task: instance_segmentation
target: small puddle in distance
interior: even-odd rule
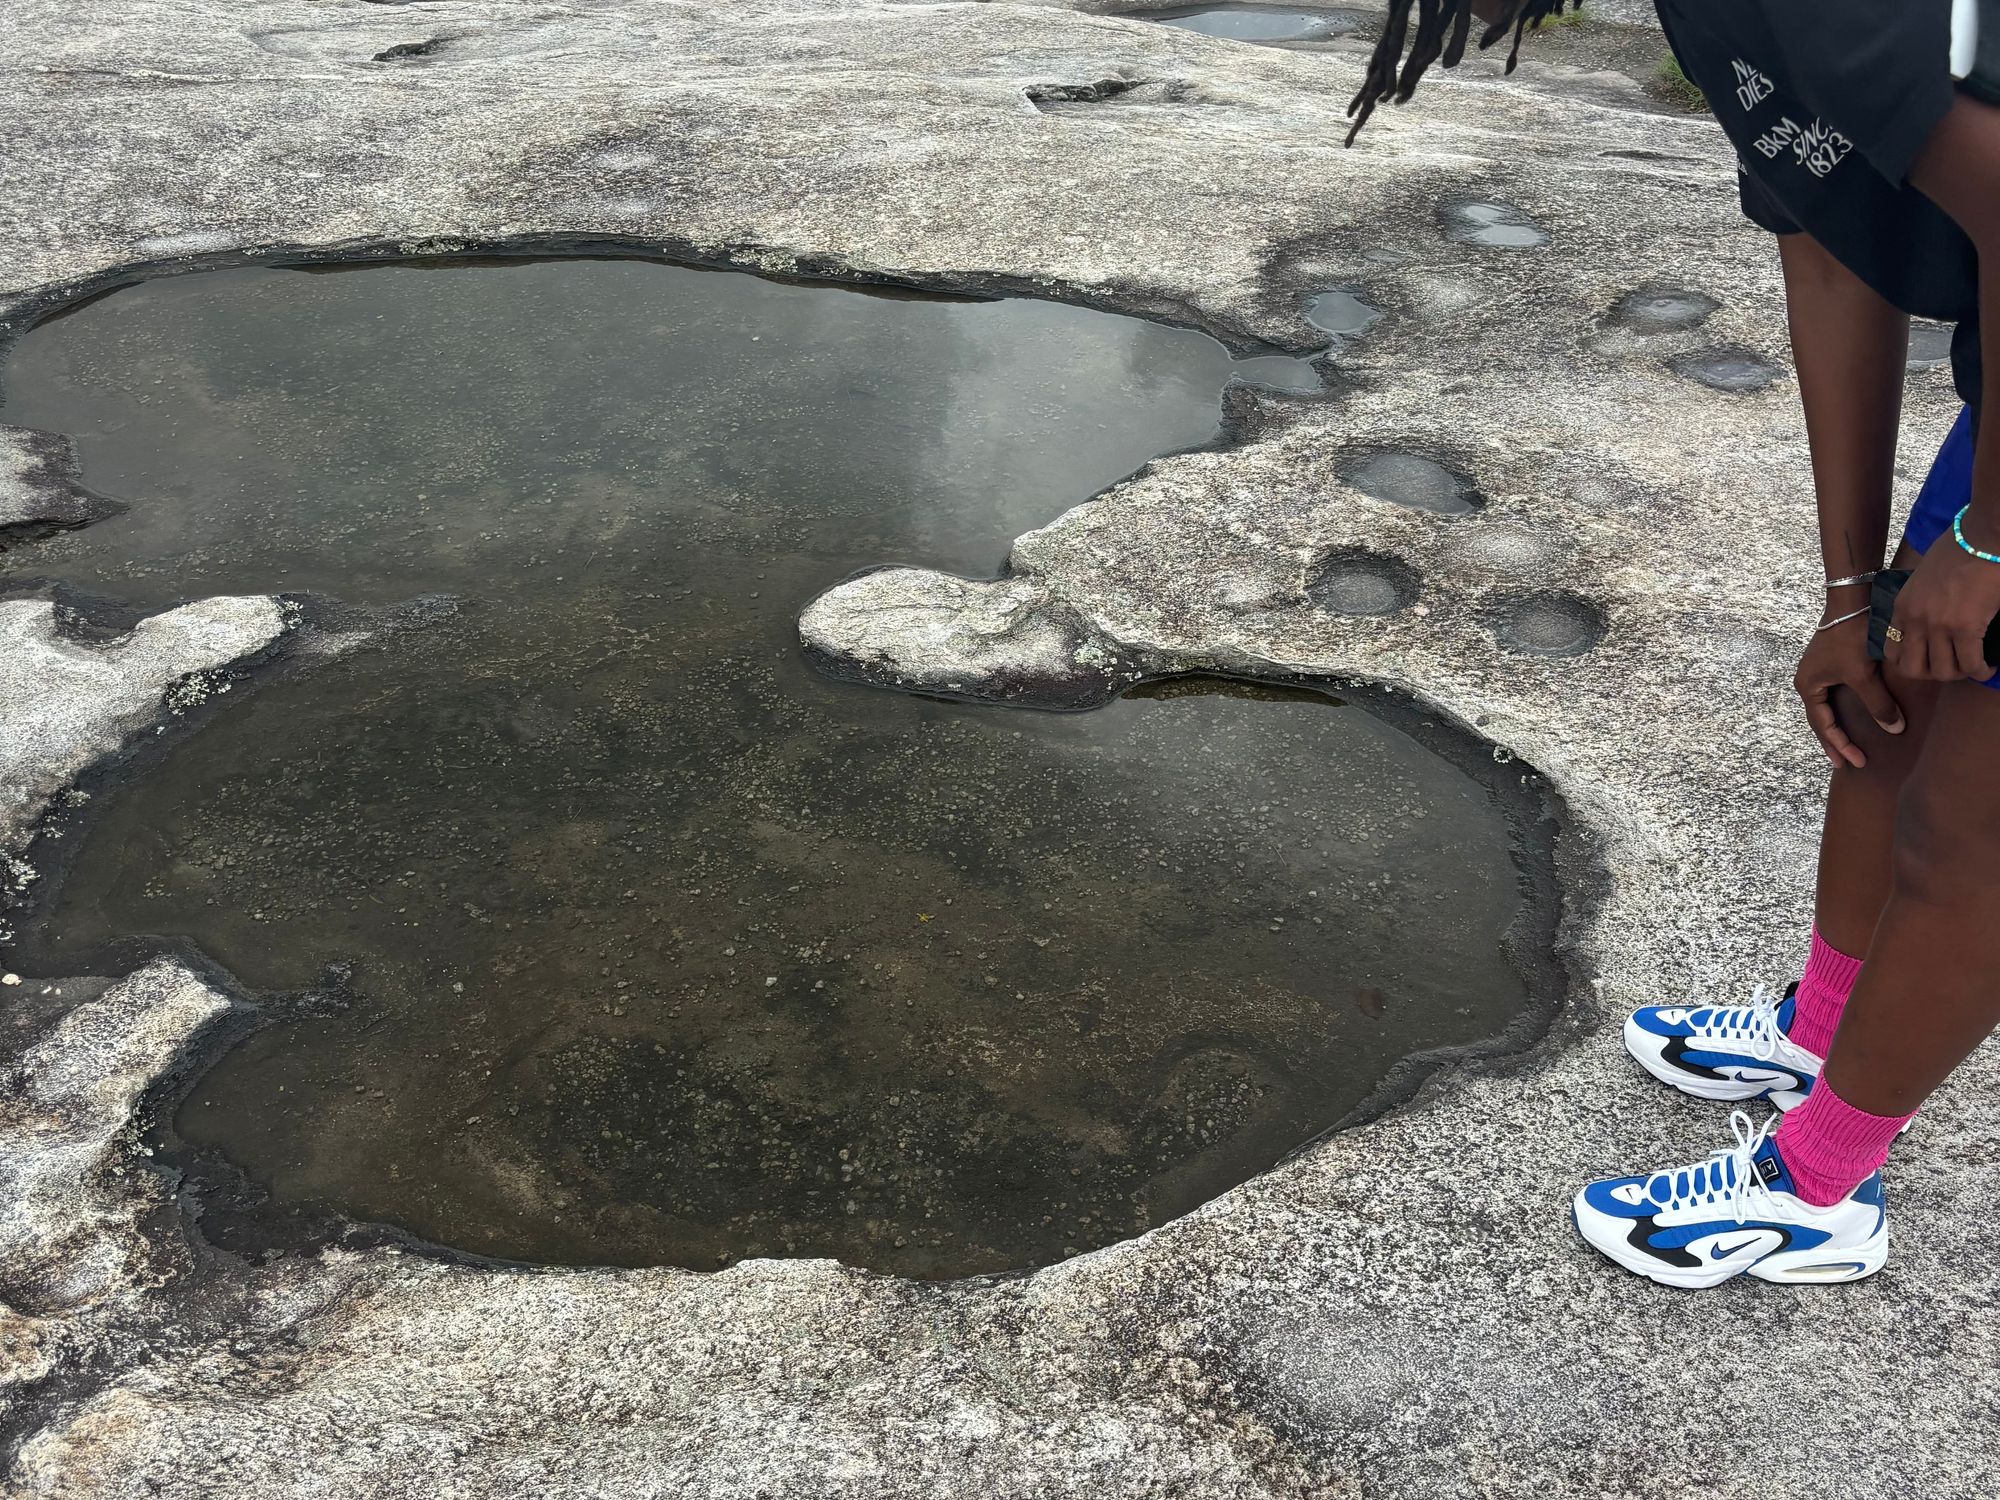
[[[1501,644],[1522,654],[1561,657],[1580,655],[1592,649],[1601,641],[1606,628],[1604,618],[1596,606],[1578,596],[1559,594],[1524,594],[1499,602],[1493,631]]]
[[[1316,294],[1306,303],[1305,316],[1314,327],[1344,339],[1359,337],[1381,320],[1383,313],[1351,289],[1337,288]]]
[[[1133,19],[1148,20],[1225,39],[1258,42],[1331,38],[1355,32],[1370,16],[1358,10],[1292,8],[1252,5],[1182,7],[1135,13]]]
[[[1538,247],[1550,243],[1551,235],[1523,210],[1512,204],[1499,201],[1462,200],[1441,205],[1439,209],[1440,223],[1447,238],[1455,242],[1492,247],[1519,249]]]
[[[195,1081],[173,1122],[213,1239],[248,1251],[340,1213],[506,1259],[713,1267],[753,1255],[828,1255],[883,1270],[938,1277],[1040,1264],[1143,1232],[1263,1169],[1346,1114],[1406,1055],[1495,1035],[1529,1004],[1507,937],[1543,951],[1550,907],[1522,871],[1546,868],[1539,795],[1471,739],[1308,694],[1197,684],[1068,717],[946,704],[823,681],[800,661],[795,612],[831,580],[884,560],[989,571],[1012,539],[1164,452],[1214,437],[1223,387],[1243,365],[1205,335],[1050,302],[956,301],[792,285],[634,260],[227,271],[160,279],[97,298],[28,332],[8,354],[4,421],[79,434],[85,482],[132,502],[125,516],[12,551],[0,565],[148,607],[224,591],[313,590],[363,606],[445,595],[459,607],[233,702],[133,781],[104,788],[68,835],[10,966],[47,974],[118,971],[153,934],[190,941],[258,991],[297,990],[344,966],[343,1004],[256,1032]],[[239,1168],[266,1203],[241,1209],[219,1187]]]
[[[1699,326],[1721,306],[1719,301],[1702,293],[1663,287],[1644,287],[1625,294],[1612,308],[1608,321],[1639,333],[1652,334],[1683,330]]]
[[[1677,357],[1669,363],[1677,374],[1720,391],[1739,394],[1755,392],[1766,388],[1779,379],[1782,371],[1751,351],[1727,348],[1695,351]]]
[[[1440,514],[1465,516],[1479,509],[1483,500],[1470,477],[1420,455],[1391,450],[1364,451],[1343,461],[1337,470],[1349,485],[1371,498]]]
[[[1952,325],[1912,319],[1908,349],[1908,369],[1912,371],[1929,370],[1950,361],[1954,331]]]
[[[1323,389],[1324,382],[1308,360],[1279,355],[1242,357],[1235,362],[1232,372],[1235,378],[1271,389],[1289,392],[1311,392]]]
[[[1383,616],[1397,613],[1414,603],[1420,592],[1420,582],[1415,570],[1399,559],[1359,549],[1337,552],[1321,562],[1305,586],[1307,600],[1332,613],[1356,616]]]

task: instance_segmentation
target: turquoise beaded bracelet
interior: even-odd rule
[[[1965,552],[1973,557],[1989,563],[2000,564],[2000,555],[1973,546],[1963,534],[1962,521],[1970,507],[1968,505],[1955,515],[1952,525],[1952,532],[1957,545]]]

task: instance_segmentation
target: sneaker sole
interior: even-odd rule
[[[1743,1274],[1774,1284],[1836,1284],[1860,1280],[1878,1272],[1886,1262],[1889,1240],[1886,1224],[1860,1246],[1836,1250],[1823,1247],[1808,1251],[1776,1252],[1746,1267],[1721,1264],[1683,1268],[1627,1258],[1635,1254],[1626,1243],[1601,1244],[1588,1236],[1573,1202],[1571,1222],[1584,1242],[1621,1268],[1665,1286],[1690,1290],[1710,1289]]]
[[[1807,1094],[1794,1090],[1772,1090],[1766,1086],[1702,1078],[1673,1069],[1670,1064],[1638,1052],[1628,1045],[1626,1050],[1652,1077],[1690,1096],[1714,1102],[1750,1102],[1767,1098],[1781,1112],[1788,1111],[1804,1102]]]
[[[1732,1085],[1719,1080],[1700,1078],[1674,1070],[1663,1061],[1650,1058],[1627,1045],[1628,1054],[1654,1078],[1687,1095],[1712,1102],[1753,1102],[1758,1099],[1766,1099],[1781,1113],[1786,1113],[1804,1103],[1808,1094],[1793,1090],[1739,1092],[1750,1085]],[[1916,1121],[1913,1116],[1900,1127],[1898,1136],[1908,1134]]]
[[[1861,1280],[1881,1270],[1886,1261],[1889,1247],[1889,1234],[1886,1223],[1871,1238],[1860,1246],[1831,1253],[1824,1247],[1808,1251],[1780,1252],[1766,1257],[1750,1267],[1747,1274],[1768,1282],[1779,1284],[1835,1284]]]

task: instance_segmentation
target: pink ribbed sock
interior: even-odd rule
[[[1792,1042],[1822,1058],[1828,1054],[1843,1009],[1862,967],[1862,960],[1839,952],[1824,941],[1814,927],[1809,958],[1796,993],[1795,1011],[1787,1035]]]
[[[1801,1199],[1816,1206],[1827,1207],[1842,1200],[1882,1165],[1894,1140],[1911,1116],[1883,1117],[1860,1111],[1839,1098],[1823,1077],[1816,1081],[1805,1101],[1785,1115],[1775,1137],[1777,1149]]]

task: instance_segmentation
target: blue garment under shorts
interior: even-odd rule
[[[1946,536],[1959,512],[1970,502],[1974,446],[1974,432],[1970,408],[1964,408],[1948,433],[1921,488],[1905,529],[1904,542],[1920,555],[1940,538]],[[2000,674],[1985,684],[2000,690]]]
[[[1970,408],[1964,408],[1946,437],[1923,484],[1907,524],[1904,541],[1920,555],[1949,530],[1956,515],[1970,502],[1974,443]]]

